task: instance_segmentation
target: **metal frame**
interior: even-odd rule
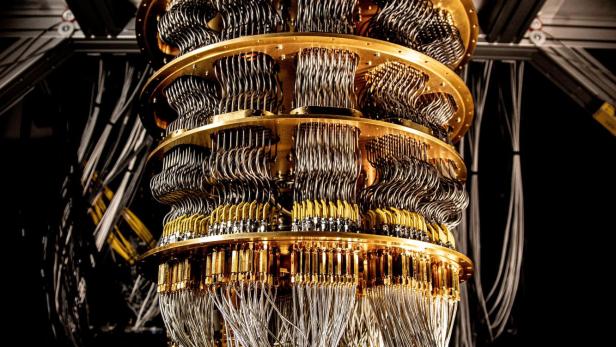
[[[0,55],[0,61],[3,64],[0,68],[0,105],[3,105],[3,110],[8,109],[20,100],[32,90],[36,84],[46,78],[51,72],[65,61],[74,53],[69,41],[59,38],[42,38],[19,39]]]
[[[524,36],[538,12],[543,6],[546,0],[521,0],[517,1],[509,0],[494,0],[485,4],[479,12],[480,25],[486,34],[487,40],[491,42],[512,43],[518,43]]]

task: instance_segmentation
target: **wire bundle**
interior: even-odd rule
[[[219,35],[208,27],[208,22],[218,14],[213,8],[209,0],[172,0],[167,7],[167,11],[162,14],[158,22],[158,31],[161,40],[179,49],[181,55],[196,49],[219,41]]]
[[[162,203],[171,204],[176,203],[186,197],[191,196],[208,196],[208,186],[202,168],[204,161],[209,157],[209,153],[201,147],[187,145],[175,147],[163,157],[163,163],[161,172],[154,176],[150,182],[150,187],[153,197],[158,201]]]
[[[278,222],[278,213],[276,188],[271,172],[271,165],[276,155],[276,139],[269,129],[258,127],[242,127],[216,133],[212,137],[212,151],[205,172],[214,185],[217,197],[214,204],[214,208],[209,218],[208,235],[216,235],[247,232],[263,232],[277,229]]]
[[[178,117],[166,127],[166,131],[167,135],[178,130],[189,130],[209,123],[212,115],[216,112],[220,98],[215,84],[212,82],[196,76],[182,76],[177,79],[165,89],[164,93],[170,107],[177,113]]]
[[[304,48],[298,53],[296,67],[296,77],[294,95],[294,107],[316,106],[323,107],[356,108],[356,97],[354,91],[354,80],[359,58],[357,54],[346,50],[319,48]]]
[[[226,57],[216,61],[214,65],[216,77],[221,86],[222,93],[217,112],[219,114],[242,110],[260,110],[276,113],[281,102],[281,92],[277,76],[277,67],[275,61],[267,54],[255,52]]]
[[[373,37],[387,40],[415,49],[428,55],[446,65],[454,64],[464,55],[465,49],[459,31],[454,24],[450,13],[443,9],[436,9],[430,0],[385,0],[380,3],[380,10],[369,22],[367,35]]]
[[[462,221],[462,214],[468,205],[469,201],[469,197],[464,187],[464,182],[457,179],[455,172],[457,168],[453,161],[440,159],[431,160],[431,164],[436,167],[439,173],[439,179],[437,187],[430,196],[425,197],[419,207],[420,213],[425,217],[427,221],[434,225],[442,225],[445,230],[452,230]],[[453,244],[448,245],[453,247]]]
[[[281,17],[277,12],[271,0],[251,0],[247,1],[227,0],[212,0],[213,6],[220,12],[222,24],[222,29],[220,33],[221,40],[227,40],[243,36],[263,34],[275,32],[282,23]]]
[[[377,177],[375,182],[360,192],[360,199],[364,216],[364,228],[377,234],[409,238],[430,242],[449,247],[455,247],[455,241],[445,222],[457,223],[462,203],[458,202],[460,196],[465,197],[465,193],[452,189],[447,185],[440,186],[439,182],[448,180],[439,172],[438,167],[430,163],[427,156],[428,145],[403,136],[388,135],[373,140],[366,144],[367,158],[370,163],[377,171]]]
[[[295,29],[299,32],[323,32],[345,34],[352,34],[355,32],[354,11],[357,4],[357,0],[299,0],[297,4],[297,12]]]
[[[458,110],[458,107],[453,97],[449,94],[441,92],[436,92],[432,93],[427,93],[419,95],[415,100],[414,105],[415,109],[421,120],[421,124],[428,126],[436,137],[447,142],[449,128],[448,124]]]
[[[335,124],[306,123],[298,125],[295,136],[294,159],[295,167],[294,194],[292,213],[292,231],[332,231],[345,232],[358,230],[359,225],[359,208],[356,197],[357,182],[361,169],[360,162],[361,158],[359,148],[359,129],[351,126]]]
[[[415,288],[404,286],[383,286],[368,291],[367,298],[377,319],[383,341],[383,346],[429,346],[448,347],[457,308],[457,298],[449,293],[434,296],[427,293],[428,289],[424,287]]]
[[[428,75],[412,67],[399,62],[388,62],[379,65],[369,71],[364,75],[365,85],[360,94],[360,105],[365,114],[372,118],[385,120],[393,118],[403,118],[410,119],[415,122],[421,124],[426,123],[417,110],[416,105],[416,99],[423,92],[428,79]]]
[[[203,172],[203,166],[210,154],[201,147],[185,145],[175,147],[163,157],[162,171],[151,178],[150,187],[153,196],[157,201],[171,206],[171,210],[165,216],[162,236],[159,240],[159,246],[196,237],[207,235],[206,218],[212,210],[211,187],[207,182]]]
[[[417,34],[417,49],[421,52],[447,65],[453,65],[465,54],[465,48],[458,29],[453,23],[452,15],[444,9],[438,9],[434,14],[431,21]]]

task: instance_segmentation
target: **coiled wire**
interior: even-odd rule
[[[297,54],[296,77],[294,95],[294,107],[312,106],[346,108],[356,108],[356,98],[354,90],[354,80],[359,58],[357,54],[346,50],[336,49],[330,49],[314,47],[310,48],[304,48]]]
[[[218,114],[248,109],[269,111],[275,113],[283,100],[277,76],[277,66],[273,58],[266,54],[255,52],[226,57],[216,61],[214,65],[216,77],[221,85],[222,95],[217,110]]]
[[[376,119],[385,119],[395,118],[410,119],[415,122],[420,124],[424,123],[415,107],[415,99],[423,92],[429,77],[428,75],[414,68],[399,62],[388,62],[379,65],[364,75],[365,84],[360,94],[360,104],[365,114],[369,117]]]
[[[435,136],[442,140],[448,142],[448,132],[450,128],[448,124],[458,110],[458,107],[453,96],[447,93],[439,92],[427,93],[419,95],[414,102],[414,106],[422,121],[422,124],[430,128]]]
[[[455,64],[465,54],[465,48],[459,31],[454,24],[451,13],[443,9],[436,9],[430,0],[384,0],[379,3],[381,9],[370,21],[367,31],[368,36],[386,40],[400,44],[419,51],[447,65]]]
[[[209,123],[217,108],[220,100],[216,85],[212,82],[197,76],[183,76],[178,78],[164,90],[169,106],[176,111],[178,117],[167,126],[166,131],[167,135],[177,130],[184,129],[192,129]]]
[[[355,31],[355,23],[353,14],[358,0],[298,0],[297,6],[296,31],[301,32],[323,32],[345,34],[353,34]]]
[[[208,235],[216,235],[243,232],[263,232],[277,229],[278,220],[277,197],[277,189],[271,171],[271,164],[275,161],[277,140],[271,130],[263,127],[240,127],[232,129],[220,131],[212,135],[212,152],[204,168],[204,172],[214,186],[217,195],[208,227]]]
[[[208,27],[208,22],[218,14],[212,7],[210,1],[206,0],[173,0],[166,12],[162,14],[158,22],[158,30],[161,40],[180,49],[180,54],[184,54],[192,50],[217,42],[219,39],[219,35]]]
[[[455,64],[465,53],[465,48],[459,30],[453,24],[453,20],[450,13],[445,10],[441,9],[437,10],[430,23],[422,28],[417,37],[417,49],[421,52],[439,61],[444,64],[449,65]]]
[[[355,231],[359,226],[359,209],[357,203],[357,183],[361,169],[361,153],[359,147],[359,129],[352,126],[337,124],[306,123],[298,125],[295,136],[294,157],[295,167],[293,219],[292,231]]]
[[[263,34],[275,32],[282,23],[282,18],[277,12],[271,0],[212,0],[212,4],[215,9],[220,12],[222,23],[222,30],[220,34],[221,40],[227,40],[243,36]]]

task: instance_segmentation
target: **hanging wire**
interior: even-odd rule
[[[520,280],[520,275],[524,243],[524,200],[520,156],[520,129],[521,107],[524,73],[524,62],[510,64],[511,103],[511,113],[504,104],[502,108],[505,113],[508,128],[510,132],[512,148],[512,174],[507,222],[504,232],[502,249],[497,276],[486,298],[489,308],[488,312],[491,318],[490,327],[495,338],[501,335],[506,327],[512,310]],[[501,104],[506,99],[501,95]]]
[[[476,111],[474,125],[472,130],[469,134],[471,159],[471,188],[469,208],[469,242],[475,269],[475,274],[473,280],[478,302],[483,318],[488,326],[490,325],[490,319],[483,289],[481,278],[481,241],[480,218],[479,189],[479,147],[482,122],[491,80],[491,76],[493,65],[493,61],[487,61],[482,63],[483,67],[481,74],[478,78],[471,80],[471,90],[475,98]],[[493,333],[491,329],[488,329],[491,339],[493,339]]]
[[[209,0],[173,0],[168,3],[166,12],[161,15],[158,24],[158,30],[161,40],[180,49],[180,54],[184,54],[192,50],[217,42],[219,39],[219,34],[208,27],[208,22],[217,15]]]
[[[471,171],[471,201],[469,211],[469,224],[463,216],[459,235],[461,247],[466,247],[466,238],[467,234],[475,265],[474,287],[478,302],[490,339],[494,340],[502,334],[507,326],[519,284],[524,242],[524,204],[520,157],[520,122],[524,64],[511,63],[510,70],[511,108],[506,105],[502,89],[499,90],[501,109],[505,114],[513,151],[512,160],[512,173],[507,220],[503,235],[503,241],[497,275],[486,296],[484,292],[481,274],[481,243],[479,197],[479,144],[482,118],[484,113],[486,99],[489,89],[493,61],[483,62],[483,71],[479,78],[471,80],[472,91],[476,98],[476,115],[474,128],[469,135],[471,145],[470,152],[472,160]],[[474,338],[471,332],[469,308],[464,304],[461,308],[460,318],[461,324],[459,328],[457,342],[458,346],[473,346]],[[463,288],[461,296],[468,296],[467,291]],[[460,149],[463,154],[465,142],[463,142]]]
[[[454,346],[459,347],[471,347],[475,346],[471,318],[469,298],[469,285],[467,281],[460,285],[460,300],[455,331]],[[468,213],[464,212],[462,215],[461,221],[456,230],[455,236],[458,249],[462,254],[468,254]],[[458,152],[463,160],[466,158],[466,147],[467,137],[465,136],[460,141],[458,147]],[[462,72],[462,77],[467,85],[469,82],[470,65],[466,65]]]

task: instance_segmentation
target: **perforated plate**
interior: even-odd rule
[[[137,38],[142,51],[150,58],[151,64],[155,67],[159,67],[175,58],[179,53],[178,49],[167,44],[160,40],[158,36],[157,25],[158,19],[166,10],[169,0],[142,0],[137,13],[136,24]],[[465,54],[460,60],[450,66],[454,70],[464,65],[470,58],[476,46],[479,29],[476,11],[472,0],[432,0],[435,7],[445,9],[452,14],[454,23],[460,32],[465,48]],[[358,31],[363,27],[365,22],[378,12],[378,7],[372,0],[360,0],[356,16],[360,19],[357,23]],[[210,27],[215,28],[219,21],[216,17],[209,23]],[[296,7],[296,1],[292,0],[289,8],[292,13]],[[273,1],[278,4],[278,0]]]
[[[360,57],[357,74],[362,74],[382,63],[394,61],[405,63],[429,75],[425,92],[444,92],[452,95],[459,109],[449,123],[452,130],[450,137],[454,142],[459,140],[471,124],[474,111],[473,100],[468,88],[460,77],[446,66],[427,56],[408,48],[388,42],[350,35],[344,35],[304,33],[279,33],[245,37],[218,43],[191,52],[176,59],[159,70],[148,81],[141,94],[142,110],[141,114],[144,125],[154,132],[164,129],[176,116],[168,106],[163,94],[164,89],[180,76],[187,75],[195,75],[213,79],[213,64],[217,59],[242,53],[259,52],[267,54],[278,61],[280,69],[279,77],[284,95],[281,113],[291,112],[291,105],[295,72],[294,58],[301,48],[316,47],[345,49],[357,53]]]

